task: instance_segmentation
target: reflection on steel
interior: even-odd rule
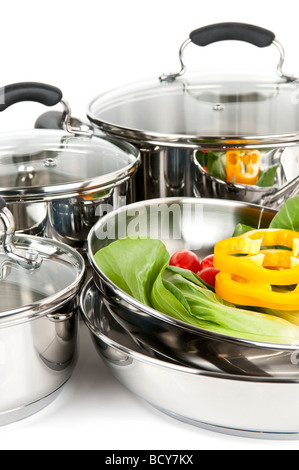
[[[298,378],[283,375],[279,378],[271,376],[246,375],[242,369],[242,363],[246,364],[245,358],[239,357],[239,375],[236,370],[237,361],[231,374],[229,367],[230,351],[228,342],[217,353],[227,360],[227,371],[214,368],[208,369],[202,361],[202,366],[187,366],[158,351],[141,341],[138,336],[123,327],[109,311],[93,281],[89,281],[81,293],[81,310],[83,319],[89,331],[100,360],[104,362],[113,375],[130,391],[147,402],[160,411],[174,418],[189,424],[214,431],[238,436],[265,439],[299,439],[299,409],[296,405],[299,388]],[[208,346],[209,340],[201,338],[202,347]],[[277,365],[281,356],[277,350]],[[262,350],[256,349],[257,357]]]

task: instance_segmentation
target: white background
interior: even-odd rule
[[[255,24],[274,31],[286,50],[285,71],[299,76],[298,0],[286,0],[280,3],[261,0],[242,1],[238,0],[149,0],[42,0],[0,1],[1,85],[22,81],[41,81],[60,87],[71,106],[74,115],[85,119],[86,108],[93,97],[109,89],[128,83],[158,76],[164,72],[175,71],[179,68],[178,55],[179,47],[192,30],[207,24],[225,21],[237,21]],[[122,449],[134,450],[143,449],[161,450],[166,449],[299,449],[299,441],[268,441],[227,436],[199,429],[176,421],[159,413],[131,394],[110,375],[93,348],[88,332],[81,323],[79,362],[73,376],[55,401],[43,411],[25,420],[0,429],[0,449],[101,449],[105,450]],[[252,77],[257,72],[275,72],[278,56],[276,48],[260,49],[248,44],[231,42],[214,45],[201,49],[191,46],[187,56],[188,68],[205,72],[209,70],[218,71],[221,77],[221,70],[246,70]],[[0,129],[5,130],[31,128],[38,115],[47,109],[36,103],[21,103],[9,109],[0,116]]]

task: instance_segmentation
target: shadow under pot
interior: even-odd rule
[[[87,235],[90,229],[103,214],[135,200],[135,186],[134,177],[139,165],[139,151],[129,144],[97,134],[89,127],[71,117],[69,105],[64,99],[61,91],[57,88],[46,84],[28,82],[9,85],[2,89],[5,103],[0,105],[0,111],[5,111],[9,106],[22,101],[35,101],[51,107],[61,102],[64,107],[62,127],[58,129],[35,129],[17,132],[0,133],[0,196],[4,197],[8,207],[14,217],[17,231],[31,235],[43,235],[63,242],[85,253]]]
[[[75,249],[54,240],[14,233],[14,221],[11,213],[7,208],[4,200],[0,197],[0,220],[4,228],[4,233],[1,238],[2,246],[0,250],[0,367],[1,374],[0,391],[0,425],[5,425],[30,416],[51,403],[71,376],[77,361],[78,305],[78,296],[85,278],[85,263],[83,258]]]

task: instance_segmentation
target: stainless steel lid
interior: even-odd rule
[[[9,324],[31,319],[35,317],[51,313],[74,297],[79,292],[85,273],[85,264],[83,258],[78,252],[64,244],[43,238],[14,234],[14,221],[11,213],[7,208],[4,200],[0,197],[0,217],[4,230],[3,234],[0,238],[2,245],[0,252],[0,327]]]
[[[299,82],[293,77],[285,75],[282,70],[284,59],[284,50],[271,32],[255,26],[236,23],[222,23],[201,28],[191,33],[189,39],[184,42],[180,50],[181,69],[176,73],[161,76],[153,80],[135,84],[105,93],[94,99],[88,108],[88,119],[102,130],[133,140],[161,142],[168,144],[183,144],[216,143],[225,140],[246,140],[251,142],[264,143],[290,142],[299,141],[299,110],[296,86]],[[183,53],[187,45],[192,43],[203,47],[215,41],[235,39],[252,43],[259,47],[264,47],[274,44],[280,52],[280,60],[277,70],[279,76],[272,74],[266,77],[230,74],[226,76],[218,74],[214,76],[195,75],[188,77],[183,76],[186,70]]]
[[[129,175],[139,162],[139,152],[132,145],[96,135],[90,127],[82,126],[76,129],[70,125],[71,120],[70,111],[67,103],[63,101],[65,107],[64,130],[36,129],[27,131],[2,133],[0,137],[0,194],[7,199],[17,196],[24,198],[51,197],[58,197],[62,195],[77,195],[95,189],[111,187],[120,180]],[[4,105],[0,105],[0,111],[4,111],[9,106],[22,99],[42,101],[37,92],[51,90],[48,85],[36,84],[32,94],[28,98],[28,90],[32,89],[33,84],[21,83],[5,87],[7,99]],[[57,100],[50,102],[56,104]]]

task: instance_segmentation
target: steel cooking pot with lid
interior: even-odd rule
[[[35,101],[51,107],[60,102],[64,105],[63,129],[35,129],[23,131],[0,133],[0,195],[4,197],[10,210],[14,216],[17,231],[35,235],[45,235],[71,245],[84,253],[87,234],[91,227],[103,213],[135,200],[135,191],[134,176],[140,161],[139,151],[130,144],[100,135],[84,124],[74,127],[74,121],[71,116],[69,106],[62,96],[62,92],[57,88],[46,84],[28,82],[9,85],[0,90],[3,102],[0,106],[2,112],[12,105],[24,101]]]
[[[13,216],[7,208],[4,200],[0,197],[0,220],[4,230],[1,239],[2,247],[0,251],[0,363],[1,378],[0,387],[0,425],[4,425],[24,418],[40,410],[53,401],[71,376],[77,361],[78,298],[85,276],[85,261],[78,251],[60,242],[44,238],[15,233]]]
[[[90,103],[87,115],[94,126],[110,135],[132,142],[141,150],[143,168],[139,171],[137,200],[142,200],[159,197],[180,196],[197,196],[224,197],[262,203],[262,197],[270,196],[266,201],[269,206],[272,202],[271,196],[283,188],[280,198],[297,189],[299,142],[299,111],[297,93],[298,79],[283,73],[284,49],[272,32],[256,26],[239,23],[219,23],[194,30],[181,47],[179,53],[181,68],[177,73],[164,74],[155,79],[133,84],[101,94]],[[276,75],[272,73],[264,77],[246,73],[216,73],[212,75],[194,74],[187,76],[184,56],[185,48],[192,43],[202,48],[216,41],[235,40],[245,41],[261,48],[272,45],[276,46],[280,54]],[[260,151],[262,158],[261,172],[278,165],[275,180],[270,184],[264,179],[263,186],[254,186],[248,189],[249,184],[240,184],[235,180],[225,182],[225,188],[218,189],[218,174],[213,174],[212,181],[205,181],[206,169],[201,174],[197,151],[209,153],[235,151],[245,154],[250,151]]]

